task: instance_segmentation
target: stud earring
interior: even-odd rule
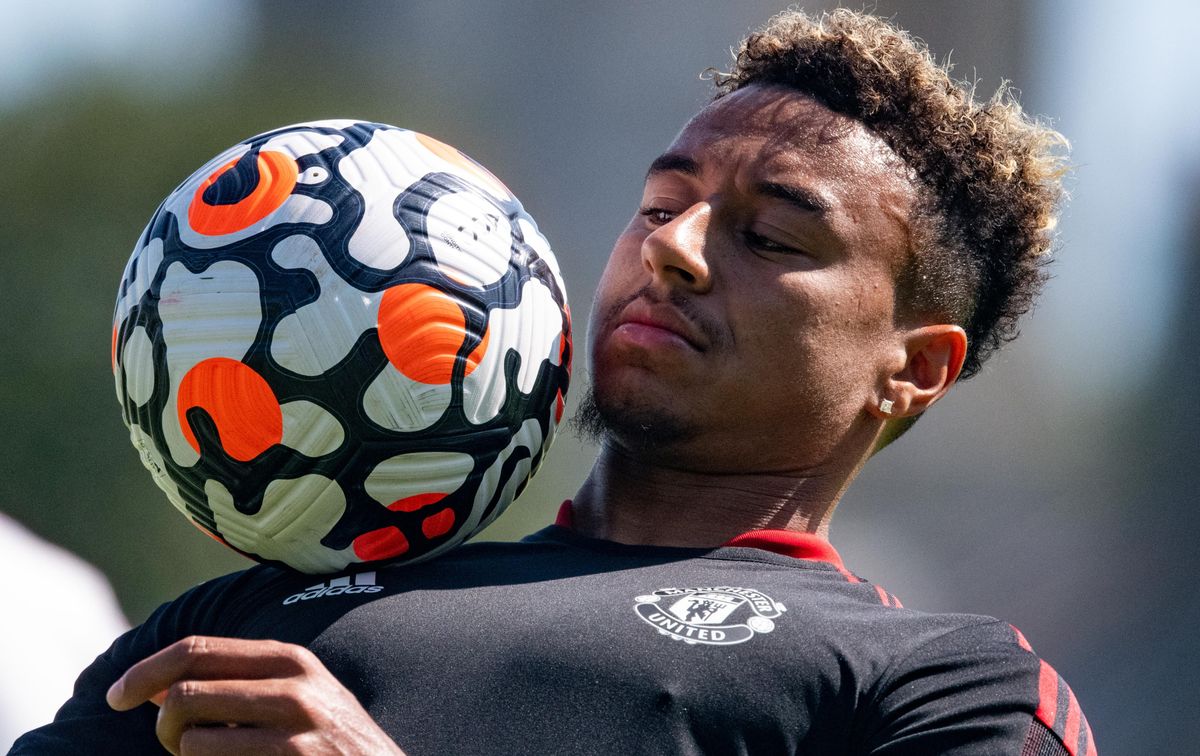
[[[894,404],[893,400],[887,399],[882,399],[879,405],[879,410],[884,414],[890,415],[892,412]]]

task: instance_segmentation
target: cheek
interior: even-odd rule
[[[766,380],[783,390],[800,391],[826,405],[854,402],[874,376],[873,364],[880,340],[880,326],[886,318],[859,298],[845,295],[845,288],[836,293],[810,287],[800,292],[792,291],[788,297],[767,299],[759,295],[752,310],[747,313],[749,325],[741,330],[753,340],[752,349],[765,357]]]
[[[597,298],[617,286],[624,280],[636,275],[642,269],[641,248],[644,234],[634,227],[636,217],[617,238],[607,261],[600,280]]]
[[[627,229],[616,241],[599,280],[593,300],[588,326],[588,340],[589,352],[593,352],[597,338],[604,327],[605,321],[614,314],[613,309],[622,301],[639,288],[638,276],[641,269],[640,240]]]

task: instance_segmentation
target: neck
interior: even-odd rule
[[[827,473],[713,473],[667,467],[629,452],[606,442],[592,470],[573,500],[574,529],[583,535],[628,544],[693,547],[714,547],[750,530],[775,529],[812,533],[826,538],[835,504],[856,470]]]

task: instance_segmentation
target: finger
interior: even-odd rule
[[[300,753],[299,749],[292,747],[289,733],[269,728],[239,727],[207,727],[189,729],[182,734],[177,753],[183,756],[260,756],[267,753]]]
[[[184,679],[260,679],[298,674],[308,667],[310,654],[306,649],[281,642],[193,636],[176,642],[134,665],[110,687],[106,697],[110,706],[119,711],[134,708],[170,687],[172,683]]]
[[[275,681],[211,681],[185,680],[173,684],[168,690],[157,717],[156,734],[161,743],[171,752],[179,752],[182,737],[192,728],[215,727],[220,730],[228,725],[256,727],[283,727],[299,722],[309,724],[301,710],[292,705],[292,698],[287,695],[288,686]]]

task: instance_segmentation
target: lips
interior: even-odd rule
[[[699,328],[672,305],[650,302],[644,299],[635,299],[622,309],[616,323],[614,332],[633,340],[653,345],[657,344],[666,345],[676,341],[697,351],[704,351],[707,347],[707,341]]]

